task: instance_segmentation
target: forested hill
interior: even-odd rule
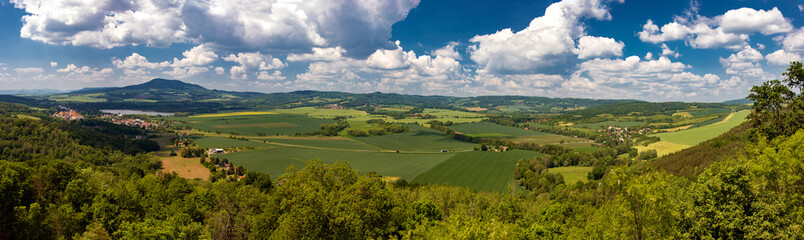
[[[466,97],[409,95],[392,93],[357,93],[314,91],[309,90],[283,93],[263,93],[210,90],[198,85],[175,80],[155,79],[142,84],[111,88],[89,88],[67,93],[36,96],[39,101],[55,101],[73,108],[89,111],[103,109],[140,109],[173,112],[210,112],[222,110],[281,108],[287,108],[336,104],[352,108],[363,107],[371,108],[375,106],[403,106],[427,108],[439,108],[481,111],[492,113],[520,112],[533,113],[558,113],[576,109],[583,109],[606,104],[636,102],[635,100],[609,100],[566,98],[556,98],[521,96],[490,96]]]

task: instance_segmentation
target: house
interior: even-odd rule
[[[225,153],[224,149],[216,148],[213,148],[209,149],[209,152],[214,154],[217,153]]]
[[[498,150],[503,152],[508,151],[509,148],[507,146],[503,146],[502,145],[498,146],[497,150],[498,148]]]

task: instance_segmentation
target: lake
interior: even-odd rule
[[[106,113],[114,114],[133,115],[137,114],[155,116],[159,115],[164,116],[171,116],[175,114],[173,113],[169,113],[150,111],[136,110],[114,109],[104,109],[99,111]]]

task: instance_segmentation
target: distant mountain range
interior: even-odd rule
[[[42,95],[16,96],[2,95],[0,100],[42,107],[52,106],[58,104],[86,110],[115,109],[138,109],[171,112],[211,112],[225,110],[287,108],[310,106],[314,107],[334,104],[371,111],[380,106],[403,106],[427,108],[447,108],[496,113],[513,113],[517,112],[536,113],[558,113],[591,108],[596,106],[627,103],[646,102],[635,100],[621,100],[537,97],[531,96],[487,96],[467,97],[411,95],[391,93],[352,93],[308,90],[280,93],[237,92],[208,89],[198,85],[175,80],[157,78],[145,83],[123,87],[87,88],[66,93],[62,92]],[[740,104],[737,99],[722,104]]]
[[[44,95],[55,94],[64,93],[65,91],[58,90],[54,89],[24,89],[20,90],[0,90],[0,94],[7,95]]]

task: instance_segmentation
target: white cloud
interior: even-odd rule
[[[225,69],[222,67],[217,67],[214,69],[216,74],[221,75],[225,73]]]
[[[355,0],[337,1],[321,0],[299,1],[275,0],[219,0],[199,1],[177,0],[139,0],[123,1],[91,0],[71,1],[11,0],[15,7],[23,10],[28,14],[23,17],[21,37],[53,44],[85,45],[100,48],[108,48],[130,45],[144,45],[162,47],[179,42],[209,43],[214,47],[232,49],[309,51],[313,47],[332,47],[341,46],[352,54],[367,55],[376,49],[388,47],[392,25],[406,17],[409,10],[417,6],[420,0]]]
[[[257,79],[264,80],[276,81],[277,80],[282,80],[286,79],[286,77],[281,75],[282,73],[279,71],[277,70],[270,73],[267,71],[262,71],[258,74]]]
[[[748,33],[759,32],[764,35],[768,35],[792,31],[793,27],[789,20],[784,17],[778,8],[774,7],[773,9],[767,11],[763,10],[756,10],[749,8],[743,8],[727,11],[720,19],[720,28],[722,28],[724,32],[737,33]]]
[[[686,16],[677,16],[674,22],[667,23],[660,28],[652,20],[648,20],[643,26],[643,30],[638,33],[640,40],[656,44],[670,41],[685,40],[687,44],[694,48],[727,48],[739,50],[746,46],[750,35],[756,33],[767,35],[789,32],[793,28],[789,20],[785,18],[777,8],[769,10],[757,10],[749,8],[741,8],[728,11],[722,15],[711,18],[698,15],[692,11]]]
[[[800,54],[804,54],[804,26],[802,28],[790,33],[783,38],[782,44],[784,49],[790,52],[795,52]]]
[[[168,66],[169,62],[166,61],[157,63],[148,61],[147,58],[135,52],[130,56],[126,57],[124,60],[116,59],[113,60],[113,64],[116,68],[133,69],[138,68],[153,69],[162,68]]]
[[[644,58],[646,60],[653,60],[653,53],[651,52],[647,52]]]
[[[679,40],[684,39],[691,30],[689,27],[683,25],[676,22],[673,22],[666,24],[660,28],[655,24],[654,24],[652,20],[648,20],[646,24],[642,26],[644,30],[638,33],[640,40],[656,44],[662,42]]]
[[[366,60],[367,66],[380,69],[396,69],[407,68],[409,65],[408,59],[411,58],[411,54],[415,59],[415,55],[412,51],[405,53],[400,45],[400,41],[396,41],[397,48],[392,50],[388,50],[382,49],[378,50],[369,56]]]
[[[532,20],[528,27],[515,33],[509,28],[491,34],[474,36],[470,41],[475,44],[469,47],[471,59],[479,64],[483,72],[502,73],[533,73],[568,65],[574,59],[575,39],[579,38],[584,35],[584,26],[579,23],[580,19],[588,17],[604,20],[612,18],[601,0],[565,0],[551,5],[545,10],[545,14]]]
[[[236,79],[248,79],[250,73],[256,74],[256,71],[273,70],[283,68],[287,65],[280,60],[269,55],[264,55],[259,52],[249,52],[247,53],[243,53],[231,54],[222,58],[226,61],[239,63],[239,66],[233,66],[230,70],[231,78]]]
[[[332,48],[313,48],[312,53],[296,54],[289,54],[287,58],[288,61],[335,61],[340,60],[345,52],[341,47],[334,47]]]
[[[23,68],[15,68],[15,71],[20,75],[36,75],[40,74],[44,72],[44,69],[36,67],[25,67]]]
[[[802,57],[798,54],[790,52],[786,52],[783,48],[765,56],[767,62],[773,65],[782,67],[789,66],[790,62],[795,61],[802,61]]]
[[[181,59],[174,58],[173,62],[170,66],[174,67],[204,66],[212,63],[218,59],[218,56],[208,47],[202,44],[184,52],[181,54],[185,57]]]
[[[623,42],[619,42],[611,38],[602,37],[584,36],[578,40],[578,59],[586,59],[599,57],[618,56],[622,56],[623,52],[624,44]]]
[[[671,49],[665,44],[664,43],[661,45],[662,51],[661,55],[664,56],[671,56],[677,58],[681,55],[677,52]]]
[[[461,55],[455,49],[455,47],[459,45],[461,43],[455,42],[449,42],[447,45],[432,52],[431,55],[445,57],[460,60],[462,59]]]
[[[773,75],[765,72],[759,63],[764,59],[763,54],[747,45],[744,49],[736,53],[732,54],[727,58],[720,58],[720,62],[727,74],[739,77],[741,80],[748,81],[753,84],[772,79]]]
[[[50,66],[53,67],[57,67],[58,65],[58,63],[56,62],[50,62]]]

